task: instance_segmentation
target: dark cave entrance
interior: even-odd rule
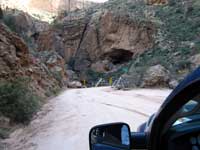
[[[106,54],[107,59],[113,63],[114,65],[121,64],[125,63],[131,60],[132,60],[133,53],[127,50],[121,49],[113,49],[112,51]]]

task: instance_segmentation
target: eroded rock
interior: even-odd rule
[[[82,88],[82,83],[78,81],[72,81],[68,83],[68,87],[71,88]]]
[[[107,72],[111,70],[112,70],[114,65],[108,60],[104,60],[102,61],[97,61],[97,62],[92,64],[91,67],[92,70],[96,72],[103,73]]]
[[[169,75],[169,71],[164,67],[161,65],[156,65],[154,66],[153,66],[148,69],[147,70],[144,75],[143,80],[142,87],[163,87],[161,86],[167,87],[168,85],[169,79],[170,79]]]
[[[67,76],[65,69],[65,62],[63,58],[56,53],[55,52],[51,54],[49,58],[48,58],[46,62],[47,66],[51,72],[55,74],[56,73],[60,75],[60,78],[62,81],[63,82],[66,80]]]
[[[13,9],[15,10],[9,10],[5,11],[5,15],[4,13],[5,18],[5,22],[10,28],[16,32],[21,36],[25,38],[29,38],[29,39],[37,33],[48,30],[49,28],[49,24],[45,22],[38,20],[30,16],[29,14],[22,11],[17,10]]]
[[[176,80],[171,80],[169,83],[169,87],[172,89],[174,89],[178,86],[179,82]]]
[[[20,77],[21,78],[27,78],[31,79],[30,86],[33,90],[36,93],[40,96],[44,97],[46,96],[46,92],[50,92],[54,90],[56,88],[60,88],[61,85],[59,80],[63,81],[67,78],[64,64],[64,60],[59,56],[57,54],[55,59],[53,59],[56,56],[52,56],[53,58],[49,57],[48,56],[49,60],[48,63],[42,61],[42,59],[34,57],[29,54],[29,50],[23,39],[19,37],[10,31],[4,24],[0,23],[0,80],[14,80]],[[61,71],[61,77],[62,78],[58,79],[51,73],[57,71]],[[57,68],[60,67],[59,69]]]
[[[66,70],[66,71],[69,81],[78,80],[78,76],[77,75],[74,71],[70,70]]]
[[[200,66],[200,54],[197,54],[193,56],[188,60],[191,62],[191,66],[193,70]]]

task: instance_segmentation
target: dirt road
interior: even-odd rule
[[[142,89],[129,91],[114,91],[108,87],[104,88],[98,88],[80,89],[68,90],[62,93],[57,97],[53,99],[47,104],[45,105],[43,109],[38,115],[34,121],[26,128],[17,130],[6,142],[12,145],[6,149],[11,150],[81,150],[88,150],[88,134],[91,127],[98,124],[114,122],[124,122],[128,123],[133,131],[142,123],[153,113],[158,109],[160,105],[163,101],[170,91],[168,90],[147,90]]]

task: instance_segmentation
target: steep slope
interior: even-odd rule
[[[48,24],[35,19],[28,15],[28,14],[21,11],[8,9],[3,11],[0,9],[0,69],[0,138],[7,138],[10,132],[17,123],[22,123],[27,124],[32,118],[36,113],[40,107],[45,101],[46,98],[56,94],[64,87],[68,84],[68,77],[67,72],[65,66],[65,62],[63,58],[56,52],[51,52],[45,51],[36,53],[36,48],[34,40],[37,33],[42,31],[48,28]],[[0,150],[1,148],[1,142],[0,144]]]
[[[130,76],[135,76],[139,75],[139,78],[134,80],[141,80],[146,73],[146,69],[150,66],[150,67],[155,65],[160,64],[166,68],[170,72],[170,76],[171,80],[175,80],[179,81],[192,70],[199,66],[200,64],[197,60],[200,58],[198,57],[199,51],[199,45],[200,41],[199,39],[200,29],[200,25],[198,20],[200,19],[200,4],[198,0],[192,0],[188,1],[182,0],[176,1],[169,1],[169,5],[159,6],[143,6],[142,8],[147,11],[148,18],[152,20],[156,25],[157,29],[157,33],[155,36],[156,41],[154,47],[147,52],[139,56],[132,61],[132,65],[129,71]],[[139,8],[135,8],[136,10]]]
[[[154,43],[154,35],[156,31],[155,25],[149,20],[144,20],[140,22],[136,20],[125,14],[119,14],[114,11],[109,9],[106,4],[105,6],[98,6],[91,8],[86,11],[80,11],[71,13],[66,16],[61,17],[55,20],[54,24],[50,30],[39,34],[38,39],[38,46],[39,50],[44,50],[57,51],[64,57],[66,61],[73,70],[79,73],[79,77],[83,80],[85,79],[90,80],[88,74],[91,70],[95,72],[105,73],[106,72],[112,72],[118,70],[120,66],[125,64],[132,60],[136,55],[144,53],[148,49],[153,47]]]
[[[94,81],[101,77],[106,78],[106,81],[109,76],[114,78],[126,74],[127,81],[136,81],[128,86],[144,86],[142,82],[144,78],[147,79],[148,71],[151,67],[156,68],[155,72],[159,72],[160,69],[164,68],[169,76],[170,80],[166,83],[162,83],[155,84],[160,86],[165,86],[179,81],[189,72],[194,69],[194,66],[198,66],[199,54],[199,37],[200,27],[199,23],[200,15],[200,5],[198,0],[193,0],[161,1],[160,5],[147,5],[146,1],[142,0],[133,1],[129,0],[111,0],[101,6],[97,6],[89,9],[85,12],[81,11],[71,13],[66,16],[57,19],[54,25],[55,29],[61,29],[60,35],[61,39],[64,39],[66,36],[65,32],[73,28],[80,33],[78,34],[72,34],[71,37],[76,37],[80,43],[74,47],[73,44],[67,43],[68,40],[62,40],[65,47],[73,47],[72,53],[66,48],[63,49],[67,57],[67,62],[71,57],[70,65],[75,71],[79,72],[80,78],[90,80],[92,75]],[[161,65],[161,68],[153,67],[157,65]],[[160,74],[159,76],[153,76],[156,78],[160,78]],[[80,28],[81,32],[79,28],[80,25],[85,28]],[[80,18],[85,21],[80,22]],[[151,86],[156,86],[153,83]]]
[[[35,58],[34,56],[30,55],[29,50],[23,39],[19,37],[10,31],[4,24],[0,22],[0,81],[5,80],[14,80],[17,78],[30,78],[31,80],[30,86],[31,86],[34,91],[39,95],[44,97],[47,96],[46,93],[51,92],[55,89],[61,87],[60,83],[56,79],[51,72],[51,70],[54,71],[58,71],[62,76],[62,81],[66,80],[66,77],[64,69],[64,63],[62,63],[62,59],[55,55],[50,56],[48,60],[47,58],[46,64],[39,59],[40,58]],[[55,57],[53,61],[50,61],[51,57]],[[60,67],[60,70],[56,70],[55,67],[57,68]],[[55,61],[57,62],[52,62]],[[58,62],[61,61],[60,63]]]
[[[123,75],[130,84],[130,87],[146,85],[141,81],[152,79],[148,70],[157,69],[153,72],[164,72],[167,74],[154,76],[158,82],[163,81],[160,83],[153,84],[150,86],[169,86],[170,83],[177,83],[190,71],[199,64],[200,60],[198,53],[200,47],[199,34],[199,15],[200,5],[198,0],[179,0],[175,1],[169,0],[164,0],[158,1],[159,5],[150,0],[139,0],[135,1],[127,0],[111,0],[101,5],[96,5],[84,10],[77,10],[70,13],[61,13],[54,21],[50,27],[44,26],[44,29],[37,32],[29,31],[25,33],[31,33],[32,47],[41,53],[46,52],[55,52],[64,58],[67,65],[67,69],[73,70],[77,73],[80,80],[87,80],[89,83],[94,82],[100,78],[105,78],[107,81],[109,77],[118,78]],[[165,76],[169,76],[169,80],[165,80]],[[163,76],[161,81],[160,76]]]

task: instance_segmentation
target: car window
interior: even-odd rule
[[[172,126],[180,125],[181,124],[192,121],[193,120],[200,119],[200,115],[198,115],[200,112],[200,110],[198,109],[196,110],[197,107],[199,107],[199,101],[197,100],[191,100],[187,103],[180,109],[176,118],[177,118],[173,124]]]
[[[198,104],[198,102],[194,100],[191,100],[183,106],[180,111],[182,114],[190,112],[194,110],[194,109]]]

